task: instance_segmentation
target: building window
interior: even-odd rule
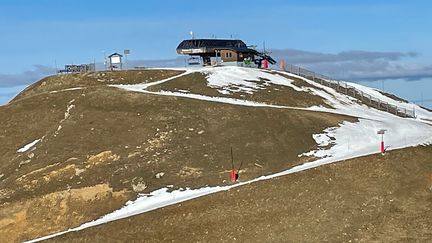
[[[226,52],[225,54],[225,58],[232,58],[233,57],[233,53],[231,52]]]

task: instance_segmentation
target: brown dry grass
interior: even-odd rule
[[[150,87],[149,90],[154,91],[172,91],[176,92],[181,91],[188,91],[195,94],[199,94],[208,96],[225,97],[254,101],[267,104],[288,106],[297,107],[323,106],[328,107],[328,106],[321,97],[305,92],[296,91],[290,87],[279,85],[269,84],[267,80],[262,79],[259,81],[249,81],[255,83],[263,89],[258,90],[252,94],[244,92],[236,92],[229,94],[225,94],[218,92],[216,88],[209,87],[208,82],[204,73],[193,73],[191,74],[182,76],[161,84]],[[307,83],[301,80],[289,77],[286,77],[294,80],[294,83],[300,87]]]
[[[356,121],[348,117],[321,113],[291,110],[245,107],[180,98],[129,92],[96,83],[95,78],[83,77],[84,81],[78,75],[75,80],[65,76],[64,80],[50,79],[39,82],[25,91],[10,104],[0,107],[0,155],[0,204],[3,209],[20,211],[18,205],[26,204],[54,193],[92,187],[103,184],[112,188],[113,193],[127,191],[125,200],[134,198],[136,191],[148,192],[169,184],[179,187],[194,187],[221,184],[229,177],[229,149],[233,147],[237,166],[243,161],[242,179],[248,179],[282,170],[305,161],[296,156],[317,146],[311,136],[330,126],[336,126],[344,120]],[[54,224],[49,228],[45,228],[44,235],[82,223],[116,208],[118,204],[107,204],[110,198],[98,201],[81,200],[75,203],[82,208],[89,206],[95,212],[87,217],[74,217],[74,211],[61,212],[59,203],[51,204],[52,210],[36,210],[31,216],[35,219],[25,226],[32,228],[40,227],[37,220]],[[28,239],[43,235],[41,231],[34,230],[24,231],[18,224],[25,213],[9,221],[6,228],[0,229],[0,235],[9,234],[11,228],[16,227],[14,239]],[[17,149],[38,138],[43,138],[33,149],[24,153],[16,153]],[[85,84],[85,89],[53,93],[49,91],[74,87]],[[139,73],[134,81],[112,79],[108,83],[143,82]],[[176,74],[172,73],[161,75],[156,71],[153,76],[147,76],[147,81],[154,80]],[[45,217],[63,219],[52,221],[43,221]],[[155,175],[161,172],[165,173],[159,179]],[[102,204],[109,206],[97,209]],[[258,168],[255,163],[263,166]]]
[[[427,182],[432,171],[430,160],[432,146],[392,151],[383,156],[379,155],[367,156],[320,167],[271,180],[260,182],[167,207],[136,216],[77,232],[64,235],[53,239],[48,242],[84,242],[95,241],[114,242],[118,241],[163,242],[318,242],[428,242],[432,241],[432,216],[430,209],[432,202],[432,193]]]
[[[46,232],[54,232],[64,230],[65,228],[76,227],[83,222],[92,220],[112,211],[113,209],[121,207],[126,201],[128,197],[126,192],[113,192],[111,188],[106,184],[100,184],[94,186],[55,192],[28,200],[14,202],[2,205],[0,209],[0,236],[2,242],[17,242],[34,238],[36,236],[41,236],[46,234]]]
[[[151,69],[147,70],[139,70],[117,71],[107,71],[88,73],[66,74],[49,76],[31,85],[18,95],[10,102],[14,102],[17,100],[35,95],[48,93],[52,91],[57,91],[70,88],[83,87],[105,86],[111,84],[132,84],[145,83],[165,79],[183,73],[184,71],[157,69]]]

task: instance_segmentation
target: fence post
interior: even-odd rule
[[[328,87],[333,88],[338,92],[343,92],[342,89],[345,88],[345,94],[350,95],[349,89],[352,88],[352,97],[357,98],[357,94],[360,95],[360,98],[363,103],[366,103],[369,98],[369,105],[372,106],[373,104],[373,100],[372,96],[361,91],[352,86],[349,86],[347,82],[332,79],[328,77],[299,67],[291,64],[287,64],[283,69],[288,72],[303,77],[310,79],[311,78],[315,82]],[[407,111],[407,109],[401,107],[399,112],[399,107],[390,104],[377,98],[376,97],[377,107],[378,109],[385,110],[390,113],[394,113],[390,110],[395,108],[394,114],[398,116],[411,117],[415,118],[415,106],[411,112],[411,110]],[[386,107],[383,106],[386,105]]]

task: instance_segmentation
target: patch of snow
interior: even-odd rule
[[[62,128],[62,123],[67,120],[70,116],[71,114],[71,110],[75,108],[75,105],[73,104],[75,101],[75,99],[71,99],[73,100],[70,100],[66,108],[66,110],[64,114],[64,118],[60,121],[57,129],[54,134],[54,136],[57,136]]]
[[[152,86],[164,83],[180,77],[183,76],[187,75],[193,72],[194,71],[186,70],[185,72],[178,75],[173,76],[165,79],[153,82],[144,83],[140,84],[129,85],[125,84],[115,85],[108,85],[112,87],[122,88],[126,89],[131,88],[135,90],[144,90],[151,86]]]
[[[60,90],[51,91],[48,93],[55,93],[68,91],[72,91],[79,90],[83,89],[83,87],[75,87],[73,88],[64,89]]]
[[[285,109],[293,109],[306,110],[306,108],[302,108],[292,107],[285,106],[271,105],[264,103],[257,102],[240,99],[224,97],[215,97],[202,95],[198,94],[186,93],[166,91],[155,92],[142,89],[142,85],[114,85],[112,86],[130,91],[145,93],[149,94],[167,96],[181,97],[200,100],[227,104],[236,105],[256,107],[282,108]]]
[[[163,91],[159,92],[148,92],[147,90],[147,93],[151,93],[161,95],[180,97],[181,97],[200,100],[213,102],[229,104],[234,105],[248,106],[255,107],[281,108],[283,108],[301,109],[302,108],[291,107],[285,106],[271,105],[264,103],[257,102],[240,99],[224,97],[214,97],[196,94],[189,94],[174,92]]]
[[[179,92],[186,93],[190,93],[190,91],[186,90],[178,90]]]
[[[48,239],[65,234],[65,233],[79,231],[91,227],[139,214],[181,202],[213,193],[230,189],[231,187],[216,187],[206,187],[198,189],[181,189],[168,192],[168,187],[159,189],[147,194],[139,196],[135,201],[128,201],[124,207],[118,210],[104,216],[97,220],[86,223],[76,228],[70,229],[66,231],[60,232],[54,234],[28,241],[26,242],[37,242]]]
[[[316,142],[318,145],[319,146],[326,146],[330,145],[331,141],[331,138],[328,133],[323,133],[321,134],[314,134],[313,137]],[[328,131],[325,131],[330,129],[327,129],[323,131],[326,132]]]
[[[408,103],[396,100],[384,95],[377,89],[364,86],[359,84],[347,82],[349,84],[348,85],[352,86],[361,91],[375,98],[377,98],[392,105],[396,105],[397,106],[405,109],[408,111],[414,111],[417,118],[423,119],[427,119],[431,120],[432,118],[432,113],[417,105],[413,103]]]
[[[207,75],[208,85],[209,87],[216,88],[220,93],[225,94],[229,94],[235,92],[243,92],[251,94],[256,91],[262,89],[270,84],[281,85],[290,87],[297,91],[307,91],[304,89],[296,86],[292,84],[293,80],[277,75],[266,72],[259,69],[247,68],[242,67],[226,66],[227,67],[208,68],[201,71]]]
[[[41,139],[37,139],[25,145],[19,149],[18,148],[17,153],[23,153],[27,151],[37,144],[40,140],[41,142]]]
[[[384,139],[387,150],[391,150],[419,145],[432,144],[432,126],[409,119],[402,119],[396,122],[391,119],[380,121],[360,118],[358,122],[343,122],[339,127],[325,130],[323,134],[316,134],[313,137],[319,146],[325,146],[326,143],[325,136],[335,138],[329,143],[333,146],[327,149],[318,148],[317,150],[309,151],[303,155],[312,155],[316,157],[330,157],[339,160],[367,155],[379,152],[381,136],[377,134],[378,129],[387,129]]]

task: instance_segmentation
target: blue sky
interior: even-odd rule
[[[190,0],[176,1],[161,0],[157,1],[106,1],[0,0],[0,49],[4,57],[0,59],[0,104],[5,102],[25,85],[53,72],[55,62],[60,66],[72,63],[102,62],[103,54],[127,49],[131,50],[130,59],[138,61],[161,59],[159,63],[177,58],[175,48],[181,40],[189,37],[189,32],[193,31],[197,38],[227,38],[231,36],[242,39],[249,44],[258,44],[260,49],[264,40],[277,58],[284,58],[287,62],[306,67],[325,74],[358,81],[373,86],[381,87],[381,80],[385,80],[386,89],[412,100],[420,99],[420,89],[425,99],[432,99],[432,34],[431,1],[304,1],[240,1],[194,1]],[[402,89],[401,82],[406,84]]]

